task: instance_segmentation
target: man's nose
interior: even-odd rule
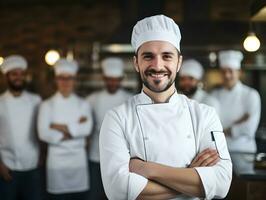
[[[161,57],[159,56],[155,56],[152,61],[152,67],[156,68],[157,69],[162,69],[163,67],[163,61]]]

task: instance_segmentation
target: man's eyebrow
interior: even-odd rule
[[[168,51],[164,52],[163,52],[160,54],[167,55],[174,55],[174,52]],[[140,54],[142,55],[140,56],[147,55],[153,55],[153,53],[151,52],[144,52]]]
[[[170,55],[174,55],[174,53],[172,52],[165,52],[161,53],[163,54],[166,55],[164,54]]]
[[[153,53],[151,52],[144,52],[140,54],[142,55],[140,56],[149,55],[153,55]]]

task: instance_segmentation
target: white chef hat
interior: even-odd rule
[[[117,57],[109,57],[105,59],[104,59],[101,64],[102,64],[102,68],[104,76],[109,77],[118,78],[123,77],[124,73],[124,65],[123,60]]]
[[[202,66],[199,62],[194,59],[189,59],[184,61],[180,70],[179,73],[180,76],[190,76],[198,80],[201,80],[203,76],[204,72],[204,70]]]
[[[74,60],[70,61],[65,59],[60,59],[55,63],[54,68],[56,76],[57,75],[63,74],[76,75],[78,70],[78,63]]]
[[[228,50],[224,51],[220,51],[218,56],[219,62],[221,68],[228,68],[235,69],[237,70],[241,68],[241,62],[243,59],[243,55],[241,51],[231,50]]]
[[[178,26],[174,21],[174,20],[170,18],[163,15],[155,15],[157,16],[153,16],[145,18],[137,22],[137,23],[134,27],[132,32],[131,43],[135,51],[136,52],[141,45],[146,42],[151,41],[165,41],[170,43],[174,46],[180,51],[180,46],[181,34]]]
[[[27,69],[27,65],[28,65],[26,60],[23,56],[17,55],[12,55],[7,57],[6,57],[3,62],[1,66],[1,71],[2,69],[3,74],[5,74],[10,71],[14,69],[19,69],[17,68],[25,70]]]

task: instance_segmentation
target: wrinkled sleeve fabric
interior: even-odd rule
[[[80,117],[85,117],[86,119],[86,121],[81,123],[79,121],[68,124],[68,128],[72,137],[76,138],[79,137],[84,137],[89,136],[89,135],[91,132],[93,124],[93,121],[91,108],[88,102],[84,101],[85,102],[82,102],[80,107],[81,115]]]
[[[220,198],[224,198],[227,194],[229,190],[231,184],[232,176],[232,164],[230,156],[228,150],[225,137],[223,131],[222,126],[218,117],[214,109],[208,107],[208,108],[203,117],[206,123],[202,123],[204,127],[203,128],[198,141],[199,147],[200,152],[207,148],[216,148],[219,154],[220,160],[216,165],[209,167],[195,167],[201,179],[204,188],[205,194],[205,198],[207,199]]]
[[[233,138],[236,138],[241,136],[245,136],[251,138],[249,139],[254,139],[256,131],[257,130],[260,119],[261,111],[261,100],[259,95],[257,91],[253,90],[251,90],[247,98],[245,98],[245,108],[247,109],[247,113],[245,113],[249,115],[249,118],[245,121],[239,124],[233,125],[231,128],[231,133]]]
[[[101,171],[104,188],[107,195],[108,199],[113,200],[126,200],[124,199],[132,200],[136,199],[141,192],[145,187],[148,181],[146,178],[134,173],[129,172],[129,167],[130,155],[128,143],[124,135],[124,126],[122,120],[114,110],[110,110],[106,115],[103,122],[100,133],[100,139],[99,143],[100,147],[100,157]]]
[[[60,132],[56,130],[50,128],[50,125],[52,121],[52,112],[51,107],[48,102],[43,102],[40,106],[39,112],[38,115],[38,123],[37,121],[38,134],[41,141],[51,144],[56,144],[60,143],[63,138],[63,134]]]

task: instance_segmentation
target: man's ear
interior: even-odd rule
[[[134,62],[134,66],[136,71],[139,72],[138,62],[136,54],[133,58]]]
[[[178,59],[177,69],[177,73],[180,69],[182,64],[183,58],[181,54]]]

